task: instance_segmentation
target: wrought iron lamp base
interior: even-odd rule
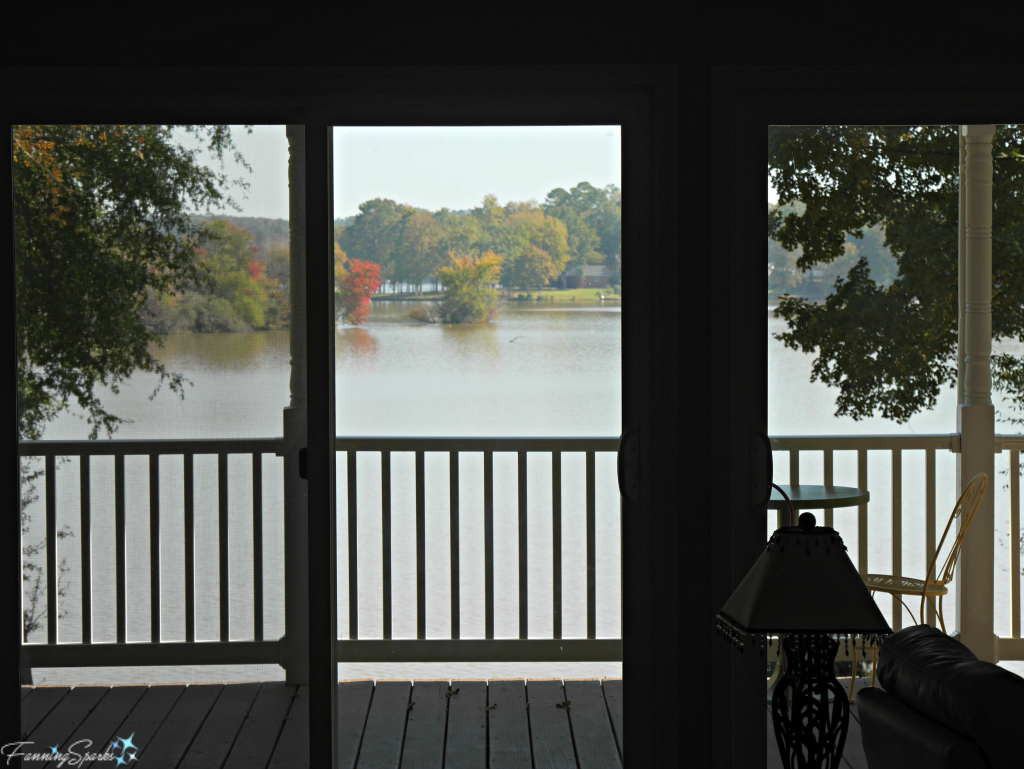
[[[848,731],[849,705],[845,692],[835,677],[833,666],[839,643],[826,635],[796,634],[786,636],[783,643],[788,668],[775,687],[772,699],[773,723],[783,765],[791,769],[833,769],[839,766]],[[793,693],[788,704],[786,692],[791,688]],[[835,696],[830,704],[828,696],[830,692]]]

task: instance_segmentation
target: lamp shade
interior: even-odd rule
[[[805,512],[801,517],[800,526],[783,527],[774,532],[762,554],[718,614],[717,630],[742,649],[744,636],[767,636],[781,633],[790,634],[861,635],[876,640],[893,633],[847,553],[847,548],[834,528],[814,526],[814,516]]]

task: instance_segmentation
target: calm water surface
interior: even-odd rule
[[[337,434],[373,436],[617,436],[621,429],[620,307],[508,307],[497,322],[474,326],[418,325],[402,317],[414,303],[380,302],[364,327],[339,327],[336,336]],[[289,367],[288,332],[169,336],[156,354],[168,367],[189,379],[183,401],[164,388],[150,401],[158,379],[137,375],[117,394],[102,392],[101,399],[114,413],[134,421],[116,432],[119,439],[166,438],[266,437],[281,435],[281,409],[288,404]],[[357,459],[360,638],[383,637],[379,453],[361,453]],[[449,499],[447,454],[426,454],[427,636],[441,639],[450,635]],[[460,562],[461,625],[463,637],[484,637],[482,453],[460,456]],[[416,637],[414,454],[400,453],[392,456],[393,636]],[[518,547],[515,455],[495,456],[495,636],[518,636]],[[564,454],[563,459],[563,637],[584,637],[586,594],[584,455]],[[530,636],[551,638],[551,476],[548,455],[531,455],[528,461]],[[160,475],[162,632],[164,640],[184,639],[183,550],[182,459],[164,457]],[[251,459],[247,456],[229,457],[231,638],[252,638]],[[126,459],[129,642],[149,640],[148,458]],[[219,633],[216,457],[196,457],[197,639],[216,639]],[[613,454],[597,456],[598,637],[620,637],[619,512]],[[114,590],[113,459],[92,458],[94,642],[115,640]],[[621,663],[534,664],[470,665],[341,665],[341,677],[620,676]],[[274,638],[284,632],[281,459],[263,456],[265,637]],[[36,670],[36,682],[135,680],[266,680],[284,675],[279,666],[213,666],[202,668]],[[72,458],[58,471],[59,526],[67,525],[77,536],[60,542],[59,552],[69,565],[67,615],[59,624],[62,642],[81,638],[77,460]],[[339,453],[337,498],[343,502],[338,520],[339,637],[348,637],[348,564],[345,454]],[[51,424],[44,439],[85,439],[89,428],[72,412]],[[44,537],[44,508],[34,506],[29,542]]]
[[[457,327],[409,324],[402,316],[411,303],[377,303],[363,327],[339,327],[335,338],[338,435],[417,436],[616,436],[621,430],[620,312],[618,307],[509,307],[495,324]],[[165,388],[151,401],[155,377],[138,375],[119,393],[100,396],[115,413],[136,421],[119,429],[117,438],[271,437],[281,434],[281,409],[288,403],[288,333],[171,335],[157,356],[192,381],[182,401]],[[769,432],[773,435],[954,433],[955,391],[943,390],[935,408],[899,425],[877,418],[858,421],[834,416],[836,391],[810,380],[812,357],[787,349],[771,336],[786,329],[769,311]],[[460,457],[461,624],[464,637],[483,637],[482,454]],[[395,638],[415,636],[415,518],[413,454],[393,454],[393,626]],[[358,458],[360,637],[382,637],[379,454],[366,453]],[[428,638],[449,634],[448,466],[445,454],[426,454]],[[515,456],[495,455],[495,570],[496,636],[517,635],[518,595]],[[584,471],[582,454],[563,456],[563,630],[565,637],[585,636]],[[550,463],[532,455],[529,462],[530,635],[551,637]],[[597,457],[598,636],[619,637],[619,513],[612,455]],[[161,459],[162,622],[165,640],[183,639],[181,459]],[[251,462],[242,456],[230,458],[232,638],[252,638],[251,541]],[[147,641],[149,636],[148,463],[143,458],[128,458],[129,641]],[[196,457],[198,639],[218,638],[216,457]],[[92,459],[94,641],[114,641],[114,607],[100,597],[113,595],[113,459]],[[621,664],[490,664],[339,665],[341,678],[621,676]],[[281,459],[266,454],[263,461],[264,497],[265,637],[274,638],[283,632]],[[36,682],[270,680],[284,675],[278,666],[213,666],[189,669],[177,668],[36,670]],[[888,452],[869,453],[869,570],[881,573],[891,568],[891,461]],[[924,452],[903,451],[903,565],[907,575],[924,574]],[[990,487],[996,503],[996,633],[1009,636],[1010,594],[1007,475],[1001,473]],[[60,624],[61,641],[78,641],[81,633],[78,537],[62,540],[60,554],[69,564],[67,616]],[[71,459],[58,474],[59,525],[78,526],[78,460]],[[348,637],[347,515],[343,504],[338,521],[339,637]],[[937,523],[942,531],[955,498],[955,454],[938,452]],[[86,438],[87,426],[73,413],[50,425],[45,439]],[[835,511],[835,524],[857,562],[856,508]],[[836,452],[834,473],[838,485],[857,486],[856,452]],[[802,482],[821,483],[823,468],[820,451],[801,455]],[[44,508],[36,503],[28,542],[44,537]],[[339,454],[337,499],[346,500],[345,454]],[[788,456],[777,452],[775,481],[788,482]],[[882,595],[879,608],[891,623],[891,601]],[[955,614],[955,586],[946,603],[947,618]],[[997,473],[1005,470],[1008,455],[997,455]],[[1017,427],[997,423],[997,432],[1016,433]],[[996,396],[997,419],[1009,410]],[[765,535],[776,525],[770,514]]]

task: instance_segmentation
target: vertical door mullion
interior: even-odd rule
[[[22,612],[22,536],[20,515],[6,515],[7,528],[0,531],[0,540],[7,548],[0,560],[4,565],[2,604],[8,619],[8,630],[0,647],[3,658],[10,661],[4,668],[0,711],[15,714],[20,714],[21,680],[21,659],[24,625],[20,620]],[[0,254],[11,256],[0,260],[8,279],[2,280],[5,312],[3,355],[5,382],[16,383],[18,374],[16,292],[16,271],[14,258],[13,127],[17,118],[6,104],[0,119],[0,150],[3,158],[0,176]],[[20,486],[21,460],[6,464],[8,481],[4,505],[7,510],[20,510],[21,497]],[[14,734],[22,735],[19,715],[3,735],[5,743]],[[18,436],[10,422],[8,435]],[[9,621],[15,616],[20,621]]]
[[[308,478],[309,720],[310,766],[337,766],[336,707],[337,653],[336,507],[335,502],[334,327],[332,249],[332,201],[331,184],[332,152],[331,131],[323,113],[307,109],[304,132],[305,168],[306,289]]]

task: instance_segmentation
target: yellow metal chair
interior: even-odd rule
[[[953,510],[924,580],[892,575],[869,574],[862,576],[872,595],[877,591],[900,596],[900,601],[917,624],[924,624],[924,603],[926,598],[936,612],[942,631],[946,632],[942,611],[942,599],[948,592],[947,586],[952,580],[956,563],[959,556],[965,535],[978,509],[987,489],[988,478],[985,473],[980,473],[972,479],[959,498]],[[936,562],[950,529],[959,517],[963,521],[939,576],[935,571]],[[922,596],[918,619],[903,600],[904,595]],[[872,665],[871,686],[875,687],[878,646],[872,643]],[[851,702],[856,678],[856,659],[854,655],[854,668],[851,675],[849,698]],[[855,644],[854,651],[863,647],[863,640],[859,644]],[[933,599],[938,596],[937,610]]]

